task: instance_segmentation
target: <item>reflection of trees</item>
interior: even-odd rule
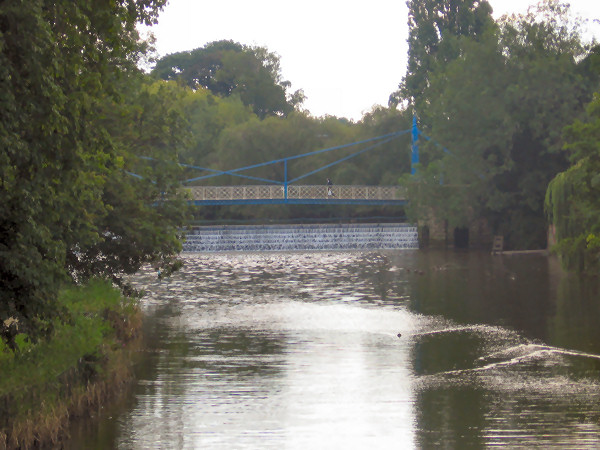
[[[398,253],[373,252],[364,256],[360,264],[356,265],[355,270],[356,276],[365,281],[375,294],[371,299],[378,302],[389,303],[393,303],[401,299],[408,297],[409,285],[407,282],[406,275],[401,268],[411,258],[402,252]],[[407,263],[412,266],[412,262]]]
[[[489,402],[483,390],[475,389],[471,386],[460,388],[441,387],[420,391],[417,396],[417,436],[416,441],[419,448],[427,449],[436,448],[484,448],[485,415]]]
[[[452,380],[439,380],[421,389],[416,396],[416,441],[419,448],[486,448],[495,445],[512,448],[551,447],[588,448],[590,443],[597,439],[599,414],[597,402],[598,386],[585,388],[585,384],[567,387],[561,377],[545,380],[533,372],[527,377],[515,370],[475,375]]]
[[[412,363],[419,388],[416,397],[416,443],[421,448],[481,448],[492,445],[512,446],[522,448],[566,442],[575,448],[598,432],[599,409],[597,403],[600,360],[593,355],[600,355],[600,305],[597,301],[600,291],[600,281],[568,276],[562,278],[555,260],[526,257],[487,257],[438,253],[423,256],[417,265],[427,272],[411,283],[418,310],[456,322],[475,324],[490,323],[518,331],[509,337],[504,333],[479,335],[474,330],[418,336],[412,351]],[[542,339],[544,351],[535,355],[535,350],[514,346],[519,342],[529,342],[526,337]],[[507,349],[505,356],[499,356],[496,349]],[[490,366],[496,359],[503,364]],[[520,350],[526,357],[519,360]],[[435,272],[434,267],[447,267]],[[575,352],[591,353],[579,355]]]
[[[548,322],[548,334],[553,344],[564,348],[593,353],[600,354],[600,328],[598,324],[600,320],[600,304],[598,300],[600,292],[600,279],[584,278],[573,275],[563,277],[558,284],[557,292],[556,309],[555,313]]]
[[[547,257],[533,255],[521,256],[491,256],[486,252],[476,252],[428,251],[419,253],[419,261],[415,264],[419,273],[410,272],[411,307],[414,311],[430,315],[439,315],[462,324],[486,324],[504,326],[516,329],[528,337],[540,339],[546,339],[546,323],[554,308]]]
[[[413,366],[416,374],[423,376],[425,380],[423,388],[417,393],[417,440],[419,448],[447,447],[452,448],[476,448],[484,446],[482,433],[485,428],[484,414],[488,404],[484,391],[468,381],[461,386],[445,383],[442,377],[438,382],[427,383],[428,376],[435,378],[437,374],[473,368],[483,345],[482,336],[466,331],[443,333],[421,336],[412,349]]]

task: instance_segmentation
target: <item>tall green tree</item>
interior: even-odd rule
[[[178,80],[193,89],[204,88],[210,90],[213,94],[225,97],[231,95],[235,86],[217,80],[216,75],[223,65],[223,56],[229,53],[240,53],[244,51],[244,45],[228,40],[213,42],[191,51],[185,51],[173,53],[159,59],[152,71],[152,75],[162,80]]]
[[[166,80],[179,80],[193,89],[204,88],[208,89],[214,94],[222,97],[237,96],[261,118],[271,115],[285,116],[301,105],[304,99],[302,91],[288,93],[291,83],[282,79],[279,56],[262,47],[250,47],[232,41],[224,40],[210,43],[203,47],[190,51],[180,52],[168,55],[158,60],[152,72],[153,76]]]
[[[391,104],[396,104],[406,101],[415,107],[416,111],[420,113],[423,105],[427,100],[425,93],[430,84],[430,75],[434,72],[442,69],[444,65],[458,57],[460,52],[455,38],[467,36],[477,39],[493,21],[491,17],[492,9],[487,0],[409,0],[407,3],[409,11],[408,20],[409,33],[408,42],[409,47],[408,56],[407,72],[400,86],[400,90],[390,97]]]
[[[0,325],[8,318],[17,319],[21,331],[37,335],[47,330],[47,319],[57,313],[54,301],[60,285],[69,278],[67,254],[76,254],[107,239],[112,232],[99,225],[117,208],[106,199],[107,190],[116,184],[125,162],[111,129],[101,120],[108,104],[117,105],[122,99],[122,81],[138,73],[136,63],[145,50],[145,44],[141,42],[135,26],[140,22],[149,25],[154,22],[165,0],[120,0],[101,3],[85,1],[6,0],[0,3],[0,212],[0,315]],[[1,327],[6,340],[10,331]]]
[[[581,114],[591,95],[591,84],[579,63],[587,51],[578,33],[568,24],[568,9],[550,3],[549,10],[511,18],[495,29],[491,27],[479,39],[462,38],[459,42],[461,56],[432,74],[426,113],[432,127],[426,131],[450,151],[444,152],[437,146],[424,147],[425,159],[438,162],[420,173],[429,176],[431,192],[440,193],[430,198],[439,216],[464,227],[473,218],[485,218],[495,233],[504,235],[509,248],[540,248],[546,246],[546,237],[543,201],[548,182],[567,166],[560,131],[566,123]]]
[[[188,123],[183,119],[182,102],[190,90],[179,87],[176,83],[154,82],[139,75],[123,81],[128,88],[122,87],[123,101],[118,103],[108,100],[102,107],[103,112],[93,123],[109,132],[117,156],[113,161],[113,169],[106,174],[100,199],[106,211],[93,222],[97,238],[91,243],[78,242],[67,249],[67,266],[71,274],[79,280],[102,276],[127,289],[122,277],[137,272],[143,263],[153,263],[164,275],[178,268],[180,263],[175,256],[181,251],[182,225],[186,223],[190,212],[184,190],[181,188],[182,170],[179,164],[179,153],[187,148],[189,140]]]

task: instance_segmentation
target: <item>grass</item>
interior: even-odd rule
[[[59,301],[68,311],[67,315],[54,324],[54,331],[50,339],[32,344],[26,335],[17,335],[18,350],[13,352],[0,343],[0,449],[18,447],[24,448],[56,442],[67,425],[70,416],[84,414],[89,406],[96,404],[131,377],[130,364],[126,345],[135,338],[141,325],[141,314],[136,302],[125,298],[105,280],[93,280],[83,287],[70,287],[60,292]]]

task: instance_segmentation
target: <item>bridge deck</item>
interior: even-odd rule
[[[238,186],[196,186],[188,188],[194,205],[229,205],[252,204],[351,204],[374,205],[402,205],[406,203],[405,189],[398,186],[369,186],[341,185],[331,186],[332,195],[328,195],[328,187],[323,185],[254,185],[242,185]]]

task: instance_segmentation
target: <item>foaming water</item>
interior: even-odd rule
[[[104,419],[100,434],[111,435],[110,448],[303,448],[475,448],[492,446],[562,448],[593,448],[600,435],[600,356],[595,352],[546,342],[514,327],[488,321],[461,321],[447,306],[472,299],[458,297],[441,301],[429,292],[434,286],[437,297],[447,295],[455,280],[463,284],[465,262],[460,259],[423,264],[421,252],[335,252],[186,255],[184,269],[168,281],[160,281],[149,267],[131,281],[147,291],[142,304],[147,314],[148,353],[138,371],[139,379],[130,405]],[[483,287],[498,260],[475,264],[484,275]],[[99,444],[93,440],[73,439],[73,447]],[[431,313],[434,299],[437,303],[441,312]]]

